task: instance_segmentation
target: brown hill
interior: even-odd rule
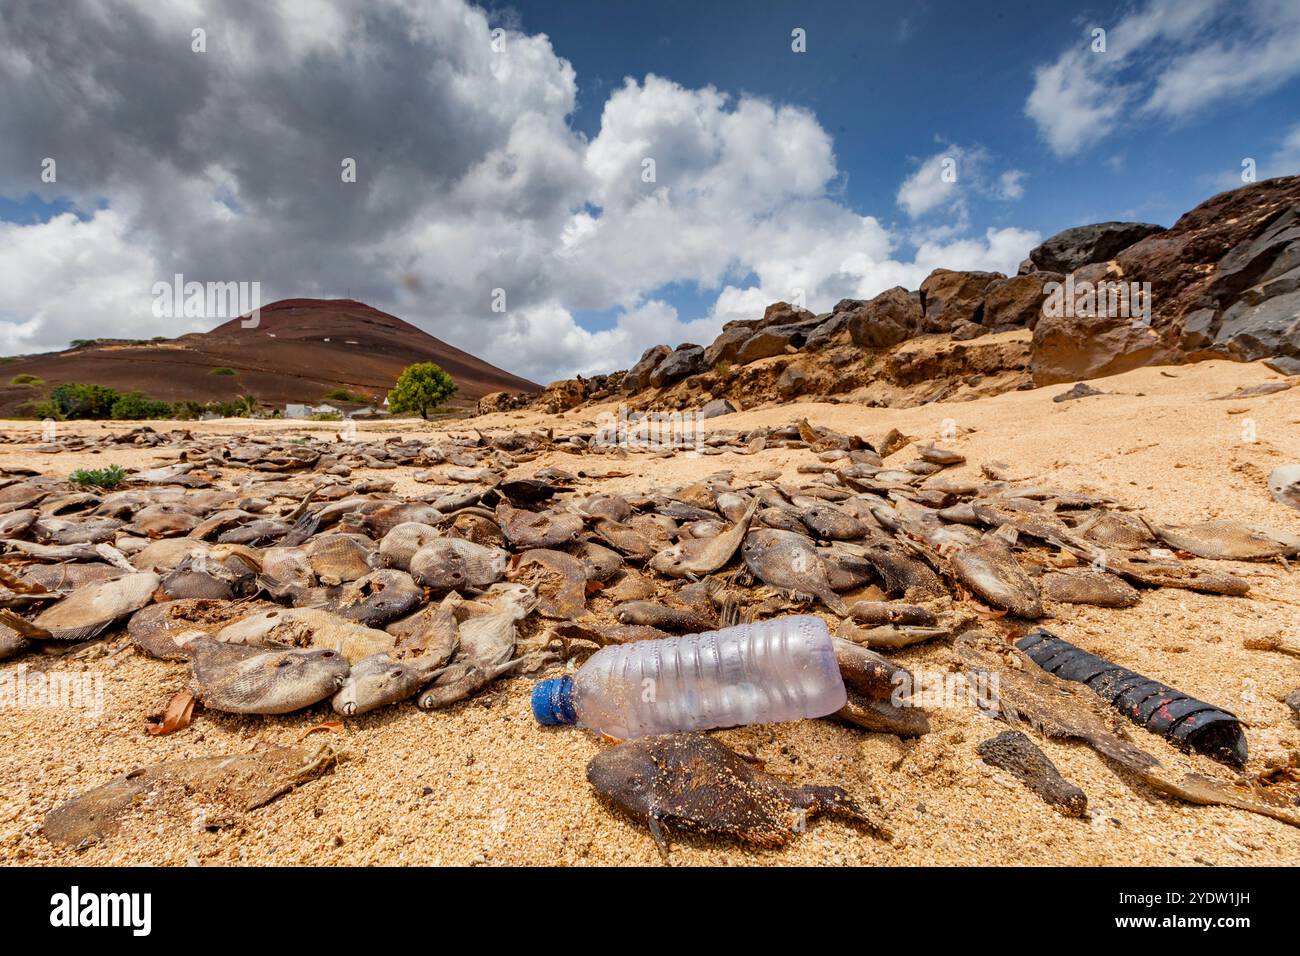
[[[168,402],[230,400],[242,394],[255,394],[264,404],[319,403],[327,392],[339,388],[382,399],[405,366],[431,360],[447,371],[460,387],[453,404],[471,405],[485,394],[498,391],[537,392],[538,385],[489,364],[426,333],[403,320],[354,300],[287,299],[262,307],[258,327],[245,329],[236,318],[206,333],[194,333],[163,341],[139,342],[104,340],[58,352],[22,356],[0,367],[5,384],[20,375],[36,376],[46,384],[38,386],[0,385],[0,416],[22,416],[24,403],[44,397],[54,385],[68,382],[95,383],[123,391],[135,389]],[[235,375],[211,375],[213,368],[233,368]]]

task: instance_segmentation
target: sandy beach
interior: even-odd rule
[[[188,666],[148,659],[123,640],[120,628],[105,636],[110,653],[78,662],[35,654],[3,662],[0,671],[90,669],[103,674],[103,712],[11,708],[0,712],[0,863],[30,865],[659,864],[650,833],[598,800],[583,775],[602,742],[574,728],[539,728],[528,709],[533,676],[503,680],[465,703],[427,714],[404,702],[306,738],[335,745],[343,757],[332,771],[222,829],[139,804],[112,837],[81,851],[54,846],[40,834],[44,813],[69,797],[147,764],[172,758],[246,753],[261,743],[290,743],[333,715],[326,703],[286,717],[242,717],[199,709],[191,728],[169,736],[149,736],[144,726],[188,680]],[[1008,774],[983,764],[975,747],[1007,727],[966,706],[932,710],[932,733],[910,741],[823,720],[721,731],[720,739],[790,782],[839,784],[861,800],[877,798],[896,835],[887,843],[832,819],[817,820],[782,850],[756,850],[715,838],[676,837],[670,857],[675,865],[1294,865],[1300,861],[1300,829],[1235,809],[1187,805],[1160,795],[1081,745],[1035,739],[1063,774],[1088,794],[1090,815],[1072,820],[1055,812]],[[1241,388],[1284,379],[1260,364],[1206,363],[1165,368],[1151,367],[1090,383],[1105,395],[1054,403],[1066,385],[901,410],[840,404],[785,404],[709,420],[721,430],[787,424],[799,418],[871,439],[893,428],[922,441],[956,429],[955,447],[968,459],[952,473],[978,477],[981,463],[1003,461],[1016,480],[1107,496],[1169,524],[1230,517],[1300,532],[1300,514],[1271,499],[1264,484],[1271,468],[1300,460],[1300,387],[1254,398],[1223,398]],[[1238,714],[1251,746],[1246,776],[1298,761],[1300,721],[1280,700],[1300,685],[1300,659],[1244,646],[1250,640],[1300,636],[1300,573],[1283,563],[1221,563],[1251,582],[1251,596],[1237,599],[1169,588],[1144,591],[1140,605],[1121,610],[1052,604],[1042,624],[1069,641]],[[516,470],[522,476],[548,466],[619,476],[581,479],[578,490],[630,491],[681,484],[726,469],[741,478],[778,468],[786,480],[815,456],[807,450],[773,449],[754,455],[576,457],[550,452]],[[41,454],[39,423],[6,422],[4,430],[30,440],[0,446],[0,465],[59,474],[112,463],[141,469],[174,460],[174,451],[125,446],[109,452]],[[450,432],[588,428],[605,406],[547,417],[522,410],[453,423]],[[1232,771],[1133,726],[1132,738],[1171,767],[1230,780]],[[329,436],[339,426],[320,422],[153,423],[153,427],[229,434],[247,429]],[[947,641],[894,654],[907,667],[942,671],[954,663]],[[360,424],[364,436],[431,432],[419,420]],[[372,473],[396,480],[400,494],[427,490],[401,469]],[[131,427],[117,422],[59,425],[92,434]],[[537,627],[524,633],[524,646],[543,640]],[[906,448],[889,462],[910,460]]]

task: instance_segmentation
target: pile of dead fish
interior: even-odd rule
[[[968,649],[979,625],[1021,625],[1016,638],[1064,605],[1133,606],[1148,588],[1180,588],[1237,598],[1249,593],[1249,581],[1215,561],[1280,561],[1300,554],[1300,536],[1225,519],[1174,528],[1105,498],[1009,480],[1006,466],[987,462],[981,480],[950,474],[964,456],[943,445],[910,445],[916,458],[897,468],[883,463],[910,443],[896,431],[871,442],[801,421],[783,428],[712,433],[695,453],[754,455],[770,447],[808,450],[796,482],[774,471],[741,480],[723,469],[691,485],[602,493],[600,480],[630,474],[589,460],[627,458],[630,452],[598,445],[590,434],[518,433],[350,442],[136,431],[60,439],[38,449],[52,453],[147,446],[168,457],[162,465],[132,473],[120,490],[101,492],[28,469],[0,475],[0,658],[32,651],[86,653],[122,632],[149,657],[189,662],[192,696],[208,710],[240,714],[287,714],[327,700],[345,718],[410,699],[427,711],[466,699],[503,675],[542,670],[584,644],[608,644],[703,631],[817,605],[838,618],[837,647],[850,701],[835,717],[869,730],[916,737],[929,731],[925,711],[891,701],[903,670],[880,653],[938,639],[969,650],[963,662],[1002,672],[1034,660],[1045,680],[1078,685],[1170,741],[1239,767],[1246,759],[1245,738],[1232,714],[1041,634],[1016,664]],[[593,759],[588,775],[594,788],[661,834],[666,826],[729,833],[766,846],[784,841],[810,812],[839,812],[882,834],[886,828],[836,787],[791,788],[743,763],[711,737],[683,735],[622,744]],[[1011,769],[1066,813],[1079,814],[1087,801],[1019,731],[985,742],[983,758]],[[1052,733],[1046,713],[1035,726],[1046,734],[1087,740],[1150,775],[1160,762],[1114,745],[1094,713],[1071,730],[1060,706]],[[352,477],[355,469],[400,469],[427,491],[396,495],[393,480]],[[544,454],[574,456],[573,466],[539,468],[526,467]],[[724,784],[745,790],[728,802],[710,791]],[[1197,802],[1232,802],[1201,788]]]

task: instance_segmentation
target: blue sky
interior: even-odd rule
[[[934,266],[1011,270],[1034,243],[1068,226],[1114,218],[1169,223],[1211,194],[1240,185],[1243,159],[1254,159],[1260,178],[1300,171],[1300,6],[1295,0],[1141,0],[1125,3],[620,3],[550,0],[477,7],[460,0],[269,0],[264,4],[160,5],[141,0],[68,0],[54,16],[37,0],[11,0],[0,16],[0,80],[10,94],[0,122],[0,353],[60,348],[75,336],[175,334],[189,329],[151,315],[150,288],[178,272],[201,281],[260,280],[264,298],[355,295],[507,368],[540,380],[625,366],[651,343],[709,340],[725,322],[799,293],[814,310],[900,284],[914,289]],[[340,187],[336,170],[342,156],[358,159],[359,181]],[[41,182],[38,164],[56,156],[58,182]],[[806,53],[791,51],[792,29],[806,31]],[[501,313],[487,305],[498,288],[510,305]],[[194,29],[205,30],[206,50],[190,48]],[[1106,49],[1094,50],[1093,28],[1106,29]],[[646,157],[657,163],[654,182],[641,177]]]
[[[1053,154],[1024,110],[1035,66],[1051,62],[1070,42],[1088,48],[1091,27],[1111,27],[1139,3],[959,2],[844,2],[752,3],[739,15],[735,3],[670,1],[632,6],[581,0],[531,0],[506,8],[528,30],[548,33],[558,54],[572,61],[580,81],[575,127],[591,136],[598,131],[605,96],[625,77],[656,73],[689,87],[712,85],[733,93],[748,92],[811,109],[833,138],[848,204],[860,210],[898,219],[894,198],[909,158],[931,155],[940,141],[981,144],[1011,165],[1026,170],[1024,201],[1015,208],[976,200],[980,224],[1011,222],[1048,234],[1078,223],[1115,219],[1140,219],[1166,225],[1216,191],[1238,185],[1241,158],[1273,156],[1300,121],[1300,73],[1271,92],[1219,106],[1178,121],[1136,124],[1065,157]],[[808,32],[807,54],[787,55],[790,30],[798,25]]]

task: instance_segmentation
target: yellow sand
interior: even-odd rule
[[[424,714],[408,703],[352,720],[330,738],[348,757],[336,770],[218,833],[138,808],[114,836],[84,852],[54,847],[39,834],[44,812],[77,793],[155,760],[248,751],[260,742],[293,742],[305,729],[335,716],[325,704],[288,717],[240,717],[200,711],[191,729],[168,737],[148,737],[143,726],[187,680],[187,666],[145,659],[129,647],[112,657],[77,663],[30,655],[0,664],[2,671],[90,667],[105,674],[105,712],[98,718],[77,711],[0,711],[0,863],[165,864],[655,864],[659,859],[648,832],[597,802],[584,777],[586,763],[602,744],[573,729],[541,729],[528,711],[529,677],[501,682],[475,699],[445,711]],[[1066,777],[1086,790],[1092,814],[1082,820],[1063,818],[1005,773],[983,765],[974,748],[1006,727],[964,707],[932,711],[932,734],[909,742],[821,720],[722,732],[727,744],[764,759],[768,770],[797,783],[839,783],[861,799],[880,798],[897,838],[886,844],[835,820],[819,820],[782,850],[759,851],[708,838],[678,839],[671,856],[676,864],[1294,864],[1300,861],[1300,829],[1233,809],[1189,806],[1158,795],[1080,745],[1038,741]],[[1228,516],[1297,531],[1300,515],[1271,500],[1263,479],[1278,464],[1300,461],[1300,388],[1251,400],[1212,401],[1238,387],[1281,379],[1260,365],[1205,363],[1169,369],[1149,368],[1092,383],[1110,395],[1054,404],[1065,386],[904,410],[806,404],[767,408],[713,420],[718,429],[785,424],[797,417],[872,438],[893,427],[919,439],[937,438],[950,418],[968,462],[955,473],[977,475],[980,462],[998,460],[1031,481],[1111,496],[1170,524]],[[1279,564],[1224,565],[1251,580],[1253,596],[1237,600],[1170,589],[1144,592],[1140,606],[1123,610],[1052,606],[1061,617],[1042,622],[1070,641],[1236,712],[1248,726],[1251,775],[1300,752],[1300,723],[1279,700],[1300,685],[1300,659],[1242,647],[1245,639],[1284,636],[1300,642],[1300,576]],[[624,490],[679,483],[726,468],[741,476],[778,468],[791,480],[809,452],[774,450],[751,456],[604,457],[548,455],[518,470],[524,474],[548,465],[596,473],[623,469],[631,476],[580,483],[581,488]],[[0,445],[0,465],[22,464],[58,473],[113,463],[142,467],[171,460],[168,449],[41,455],[28,446]],[[515,411],[472,421],[473,428],[576,428],[594,417],[584,410],[557,417]],[[1231,771],[1207,759],[1182,754],[1134,725],[1133,740],[1172,766],[1230,779]],[[194,424],[193,430],[228,433],[241,429],[331,434],[330,423],[212,423]],[[914,648],[896,657],[910,668],[945,670],[952,656],[943,644]],[[362,424],[363,434],[426,433],[420,422]],[[385,471],[407,493],[428,490],[401,472]],[[39,425],[10,423],[10,429],[39,433]]]

